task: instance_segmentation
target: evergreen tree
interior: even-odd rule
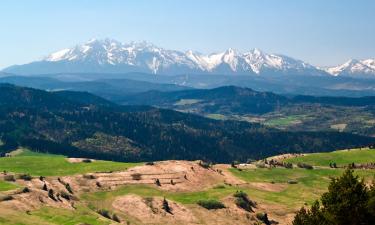
[[[332,180],[328,188],[328,192],[323,194],[321,198],[322,205],[321,207],[318,201],[314,203],[310,210],[303,208],[297,213],[293,222],[293,225],[371,225],[375,224],[375,190],[374,185],[369,189],[363,181],[359,179],[359,177],[354,175],[352,169],[347,169],[341,177]]]

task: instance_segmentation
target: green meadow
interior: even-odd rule
[[[100,160],[89,163],[72,163],[68,162],[65,156],[47,154],[37,153],[26,150],[13,157],[5,158],[0,158],[0,171],[8,171],[16,173],[27,173],[34,176],[61,176],[78,174],[82,174],[92,172],[100,172],[113,171],[124,170],[133,166],[140,165],[140,163],[127,163],[107,161],[102,161]]]
[[[365,149],[358,149],[344,150],[325,153],[314,153],[299,157],[287,159],[286,161],[291,163],[295,163],[302,162],[312,165],[319,166],[329,166],[329,164],[335,162],[339,166],[344,166],[354,162],[355,163],[375,163],[375,149],[363,148]]]

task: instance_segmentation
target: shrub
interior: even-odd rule
[[[14,199],[13,196],[9,195],[4,195],[6,196],[0,196],[0,202],[3,201],[9,201]]]
[[[106,218],[111,219],[111,216],[109,211],[105,209],[99,209],[97,212],[101,215]]]
[[[284,163],[284,167],[288,169],[292,169],[293,168],[293,164],[291,163]]]
[[[48,197],[55,201],[57,201],[57,199],[55,198],[53,189],[50,189],[48,192]]]
[[[256,215],[257,219],[258,219],[264,223],[264,224],[269,225],[272,223],[269,221],[267,213],[257,213]]]
[[[31,176],[28,174],[21,174],[20,176],[19,174],[19,179],[21,179],[27,181],[31,181],[32,180],[32,176]]]
[[[15,175],[8,175],[10,174],[4,176],[4,180],[10,182],[15,182],[16,180],[14,176]]]
[[[196,203],[199,205],[209,210],[214,209],[220,209],[225,208],[225,205],[219,201],[215,200],[211,200],[213,199],[209,200],[200,200]]]
[[[96,179],[96,177],[94,175],[90,174],[85,174],[84,173],[83,178],[88,179]]]
[[[70,193],[73,194],[73,191],[69,183],[66,183],[65,186],[66,190]]]
[[[31,190],[27,187],[25,187],[22,189],[22,193],[29,193],[30,191]]]
[[[163,201],[162,206],[163,210],[164,210],[168,213],[172,214],[171,209],[167,200],[164,198]]]
[[[115,214],[112,215],[112,220],[116,222],[121,223],[121,221],[119,217]]]
[[[135,180],[141,180],[142,179],[142,175],[139,173],[133,173],[135,174],[131,174],[132,179]]]
[[[69,201],[71,199],[69,194],[67,192],[63,191],[61,191],[60,194],[61,197]]]
[[[313,166],[308,164],[299,162],[298,164],[297,162],[297,166],[300,168],[311,169],[313,169]]]
[[[199,165],[204,168],[206,169],[210,168],[210,163],[202,161],[199,161]]]
[[[251,201],[248,197],[248,196],[245,192],[239,191],[234,194],[235,199],[236,197],[235,203],[238,207],[250,212],[253,212],[253,207],[257,207],[256,206],[255,202]]]
[[[225,189],[226,188],[225,185],[221,184],[215,186],[212,188],[217,189]]]

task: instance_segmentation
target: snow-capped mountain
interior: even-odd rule
[[[363,76],[361,77],[368,76],[375,76],[375,59],[358,60],[352,59],[339,66],[327,68],[326,71],[331,74],[335,76]]]
[[[70,48],[61,50],[51,54],[41,60],[27,64],[14,66],[5,69],[4,71],[19,74],[73,73],[116,73],[137,72],[172,75],[179,74],[210,74],[257,75],[270,74],[275,75],[281,74],[326,75],[326,72],[304,62],[286,56],[274,54],[268,54],[256,49],[246,52],[239,52],[233,49],[229,49],[223,52],[206,55],[193,51],[184,52],[164,49],[146,42],[134,42],[126,44],[111,39],[99,40],[93,39],[83,44]]]

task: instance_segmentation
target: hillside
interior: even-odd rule
[[[375,115],[375,97],[361,97],[357,98],[343,97],[323,97],[299,95],[295,96],[285,96],[267,92],[259,92],[248,88],[244,88],[233,86],[225,86],[212,89],[190,90],[170,92],[147,91],[148,92],[131,95],[122,99],[121,104],[143,104],[172,109],[185,112],[189,112],[212,118],[221,119],[228,119],[262,123],[265,125],[281,129],[304,131],[308,130],[311,131],[328,130],[342,131],[371,136],[375,136],[375,124],[373,119]]]
[[[2,141],[6,143],[2,146],[3,152],[7,149],[17,146],[25,146],[41,151],[62,154],[70,156],[133,161],[176,159],[202,159],[220,162],[229,162],[233,160],[240,160],[244,161],[250,158],[257,158],[285,152],[313,152],[318,149],[328,151],[340,148],[346,148],[365,145],[374,142],[373,138],[360,136],[347,133],[329,132],[288,132],[270,128],[254,123],[235,121],[217,121],[194,115],[168,110],[149,107],[120,106],[87,93],[71,92],[51,92],[8,85],[0,85],[1,135]]]
[[[46,225],[88,224],[92,225],[127,224],[202,224],[211,225],[240,224],[262,224],[263,214],[267,213],[270,220],[282,225],[290,224],[296,212],[302,206],[309,206],[325,192],[332,177],[338,177],[344,172],[344,168],[316,167],[312,169],[299,168],[295,165],[289,169],[282,166],[272,166],[261,161],[250,164],[242,164],[232,167],[227,164],[210,165],[197,161],[163,161],[151,163],[127,163],[70,158],[59,155],[44,154],[32,152],[26,149],[19,149],[12,152],[12,157],[0,158],[0,171],[7,170],[0,174],[0,223],[6,225],[22,224],[27,225],[41,224]],[[374,150],[364,149],[353,149],[349,151],[341,151],[329,153],[320,153],[330,157],[334,161],[339,162],[342,154],[355,154],[354,163],[360,163],[367,158],[367,162],[371,162],[367,155]],[[365,182],[369,184],[375,174],[374,170],[355,169],[355,174],[365,178]],[[290,160],[301,159],[303,163],[311,155],[297,156]],[[166,211],[163,200],[167,201],[170,211]],[[211,208],[218,204],[222,205],[216,209]],[[273,158],[283,158],[283,156],[274,156]]]

